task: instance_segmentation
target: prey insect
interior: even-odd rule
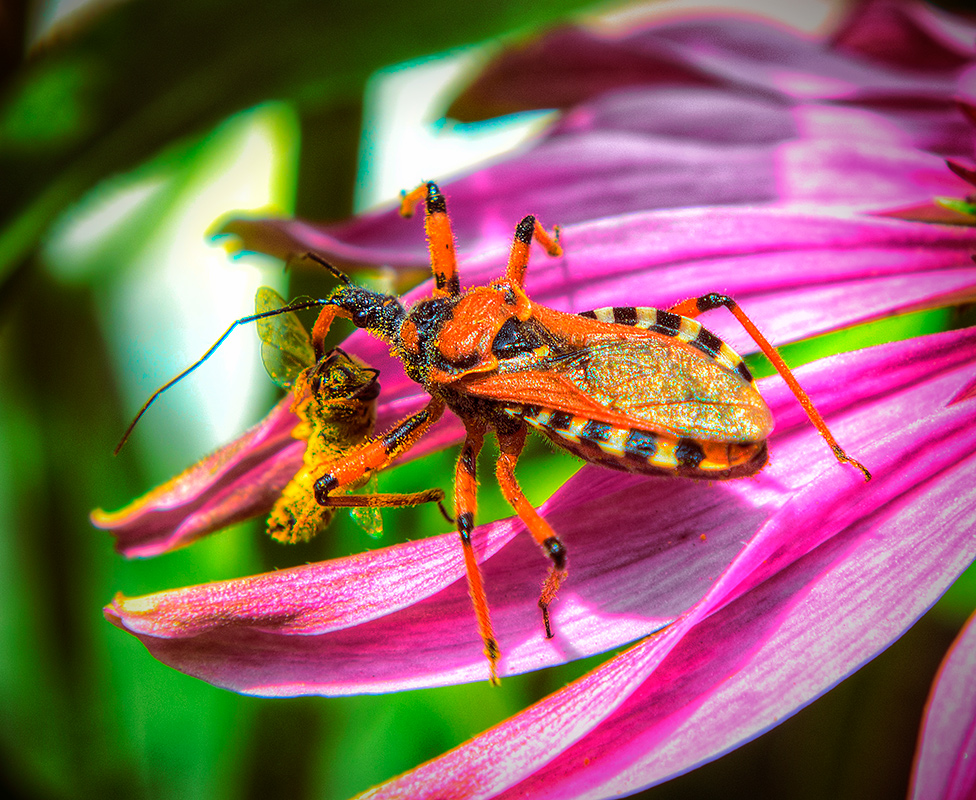
[[[322,300],[300,300],[289,304],[271,287],[259,287],[255,298],[256,314],[235,321],[203,357],[154,393],[139,411],[115,451],[119,451],[143,414],[158,396],[203,363],[237,326],[255,321],[262,344],[262,360],[268,374],[280,388],[294,390],[291,410],[299,420],[291,435],[307,442],[302,466],[285,487],[271,510],[267,525],[269,535],[285,543],[308,541],[331,522],[336,508],[348,507],[368,534],[376,537],[383,530],[379,508],[412,506],[434,501],[449,522],[454,521],[443,506],[444,492],[438,488],[411,493],[369,493],[332,496],[326,505],[316,502],[313,487],[317,477],[328,470],[329,465],[371,439],[376,419],[376,403],[379,393],[378,372],[336,347],[326,351],[321,341],[315,343],[294,311],[322,306]],[[374,483],[372,472],[366,472],[344,488],[352,491]]]
[[[336,347],[322,354],[323,346],[313,346],[312,339],[294,312],[287,311],[274,316],[258,318],[257,325],[262,345],[262,360],[269,375],[280,388],[294,390],[291,411],[301,420],[291,435],[307,442],[302,467],[283,490],[268,518],[268,533],[276,540],[288,543],[309,540],[328,525],[338,507],[348,507],[363,528],[374,538],[383,531],[379,508],[408,506],[436,502],[447,521],[454,522],[443,506],[444,492],[438,488],[411,493],[380,493],[375,491],[375,477],[369,473],[345,488],[352,490],[368,487],[369,493],[333,496],[327,506],[316,502],[313,489],[315,481],[324,468],[373,436],[376,418],[376,401],[379,394],[378,372]],[[256,296],[257,313],[286,308],[283,298],[270,287],[260,287]]]
[[[845,453],[779,355],[732,299],[715,293],[687,300],[665,311],[648,308],[605,308],[574,315],[533,303],[523,288],[533,238],[553,256],[561,255],[557,232],[551,236],[532,215],[517,224],[505,275],[488,285],[461,290],[446,199],[432,182],[403,195],[402,213],[408,217],[422,199],[434,282],[432,296],[406,308],[398,298],[354,286],[347,276],[313,254],[342,284],[325,300],[314,330],[323,337],[335,317],[346,318],[387,342],[412,379],[423,386],[430,398],[423,409],[334,464],[314,484],[315,499],[323,505],[365,473],[383,467],[414,444],[449,407],[462,421],[466,432],[455,472],[455,516],[465,561],[468,584],[492,682],[496,681],[500,651],[493,631],[485,589],[471,543],[476,507],[476,462],[487,432],[496,435],[500,451],[495,471],[503,494],[551,563],[538,598],[547,637],[553,636],[548,609],[567,573],[567,549],[556,533],[526,499],[514,473],[529,427],[587,461],[630,472],[675,475],[707,479],[729,479],[757,473],[765,464],[772,417],[742,359],[693,318],[722,305],[736,316],[787,383],[837,458],[871,477],[865,467]]]

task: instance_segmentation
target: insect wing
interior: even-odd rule
[[[762,441],[772,431],[772,419],[768,407],[753,385],[692,346],[649,332],[644,335],[604,341],[586,348],[581,355],[553,365],[553,369],[571,380],[585,395],[644,424],[635,426],[703,440],[722,441]]]
[[[288,312],[257,320],[258,335],[262,342],[261,355],[267,373],[278,386],[284,389],[290,389],[300,373],[314,362],[314,352],[309,334],[295,312]],[[255,309],[258,314],[276,310],[285,306],[286,302],[275,290],[268,287],[259,287],[255,299]]]
[[[676,437],[689,436],[704,440],[759,441],[767,437],[773,426],[769,410],[753,385],[694,348],[659,335],[643,331],[627,337],[607,337],[573,351],[544,360],[529,369],[476,377],[464,384],[467,392],[496,400],[542,407],[617,427],[664,432]]]
[[[350,508],[350,514],[364,531],[373,539],[379,539],[383,533],[383,521],[380,508],[365,506]],[[378,490],[378,483],[375,475],[369,479],[360,493],[369,494],[376,494]]]

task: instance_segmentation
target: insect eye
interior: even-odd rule
[[[396,298],[379,294],[370,290],[346,288],[336,304],[349,313],[349,318],[357,327],[364,328],[382,336],[390,336],[398,326],[405,313],[402,306]]]
[[[349,387],[349,397],[362,401],[370,401],[378,397],[380,390],[380,385],[375,376],[370,376],[365,382],[359,381]]]
[[[501,360],[512,358],[524,353],[533,351],[541,345],[542,341],[530,325],[520,321],[514,317],[510,317],[501,327],[492,344],[492,354]]]
[[[365,308],[358,308],[353,311],[352,316],[353,323],[358,327],[371,327],[370,321],[375,318],[374,309],[367,307]]]

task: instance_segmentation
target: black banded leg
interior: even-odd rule
[[[506,279],[516,286],[522,288],[528,264],[530,245],[533,237],[544,247],[549,255],[554,257],[562,254],[562,249],[559,243],[559,228],[555,228],[551,236],[533,215],[527,215],[517,225],[506,271]]]
[[[479,629],[484,645],[484,652],[489,661],[491,683],[498,685],[497,664],[500,658],[500,651],[493,631],[488,603],[480,570],[474,554],[471,539],[477,502],[477,459],[484,442],[485,427],[478,423],[466,423],[466,437],[456,467],[455,494],[455,515],[464,555],[469,592],[473,605]]]
[[[330,466],[330,471],[316,480],[313,487],[316,501],[321,505],[331,505],[329,496],[331,492],[355,482],[368,473],[384,468],[397,456],[411,447],[442,414],[445,406],[443,401],[438,398],[432,398],[426,407],[416,414],[403,420],[392,429]]]
[[[460,288],[455,249],[455,242],[444,196],[435,182],[426,182],[410,192],[401,192],[401,215],[406,217],[411,216],[421,199],[425,199],[425,225],[435,286],[433,292],[434,297],[457,297],[460,293]]]
[[[704,312],[720,307],[725,307],[731,312],[758,346],[790,388],[809,418],[831,449],[838,461],[850,464],[861,472],[866,480],[870,480],[871,474],[865,466],[845,452],[837,442],[814,404],[777,351],[732,298],[718,293],[710,293],[699,297],[686,300],[674,306],[669,312],[688,318],[695,317]]]
[[[524,425],[513,434],[498,434],[500,453],[496,466],[496,476],[503,494],[533,537],[552,562],[541,591],[538,604],[542,612],[547,638],[552,638],[553,634],[549,612],[549,606],[555,598],[561,583],[567,576],[567,550],[552,528],[526,499],[515,477],[514,470],[525,443],[526,429]]]

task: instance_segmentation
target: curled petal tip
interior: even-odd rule
[[[111,603],[103,607],[103,613],[107,621],[120,628],[125,629],[118,606],[122,594],[116,594]]]

